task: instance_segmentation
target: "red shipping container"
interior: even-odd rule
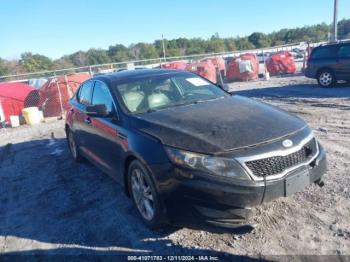
[[[227,67],[227,69],[226,76],[229,81],[245,81],[254,80],[258,79],[259,67],[259,62],[257,57],[256,54],[250,53],[245,53],[247,54],[243,54],[238,57],[231,60]]]
[[[296,71],[296,67],[293,56],[288,52],[284,51],[273,54],[270,58],[267,59],[266,64],[267,71],[272,75],[287,74],[294,74]]]
[[[61,112],[67,110],[67,102],[74,94],[78,88],[81,83],[89,79],[90,75],[87,73],[77,73],[79,74],[65,75],[61,76],[50,79],[47,83],[44,84],[39,91],[40,99],[40,106],[42,109],[45,117],[61,116],[65,112]],[[62,109],[61,106],[61,101],[62,103]]]
[[[6,121],[4,122],[9,124],[10,116],[12,115],[19,116],[22,112],[22,110],[25,106],[26,98],[35,90],[31,86],[21,83],[0,83],[0,122]]]
[[[183,61],[175,61],[167,63],[161,65],[161,68],[166,69],[172,69],[181,70],[185,70],[185,69],[187,65],[187,63]]]
[[[199,75],[205,78],[214,83],[217,83],[217,73],[216,68],[211,61],[204,61],[206,62],[202,62],[192,63],[187,65],[185,70]]]

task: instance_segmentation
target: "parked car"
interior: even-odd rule
[[[313,49],[307,63],[307,67],[305,70],[305,76],[311,78],[317,79],[320,86],[325,87],[330,87],[335,85],[338,80],[343,80],[350,81],[350,42],[341,42],[336,44],[330,44],[317,47]]]
[[[188,216],[187,212],[194,213],[205,222],[220,226],[235,226],[246,223],[253,207],[280,197],[284,197],[303,190],[312,183],[322,184],[322,177],[326,171],[326,156],[323,148],[314,136],[312,131],[303,120],[277,108],[251,99],[227,93],[203,78],[190,72],[159,69],[148,70],[144,69],[102,75],[91,79],[82,84],[76,94],[69,102],[70,108],[67,114],[65,127],[68,143],[73,157],[77,162],[86,158],[121,184],[134,203],[143,221],[151,228],[156,228],[173,222],[173,213]]]
[[[298,48],[293,48],[291,52],[290,52],[295,60],[305,59],[304,58],[304,51]]]
[[[258,53],[256,54],[259,62],[261,65],[261,63],[265,63],[268,58],[273,54],[269,52],[265,52],[263,53]]]

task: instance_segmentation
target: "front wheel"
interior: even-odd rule
[[[317,81],[318,79],[318,84],[323,87],[330,87],[335,85],[336,83],[336,79],[333,73],[329,70],[322,70],[318,75]]]
[[[129,166],[128,175],[128,185],[130,194],[137,209],[142,219],[147,226],[152,229],[156,229],[164,226],[166,221],[159,195],[158,194],[150,174],[146,167],[138,160],[134,160]]]

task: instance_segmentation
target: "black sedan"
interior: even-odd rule
[[[76,94],[69,102],[70,106],[66,119],[66,129],[68,144],[76,162],[86,158],[124,186],[126,192],[132,199],[144,222],[152,229],[172,222],[174,212],[186,216],[189,211],[197,218],[212,224],[222,226],[230,226],[244,223],[249,217],[253,207],[280,197],[285,197],[302,190],[312,183],[322,184],[322,177],[326,171],[326,158],[324,150],[304,121],[275,107],[236,95],[232,95],[204,79],[189,72],[169,70],[146,70],[126,71],[94,77],[82,84]]]

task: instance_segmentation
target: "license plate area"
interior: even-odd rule
[[[299,192],[303,191],[306,187],[310,185],[310,177],[309,170],[307,169],[303,169],[290,176],[285,179],[285,196],[289,196],[297,192]]]

